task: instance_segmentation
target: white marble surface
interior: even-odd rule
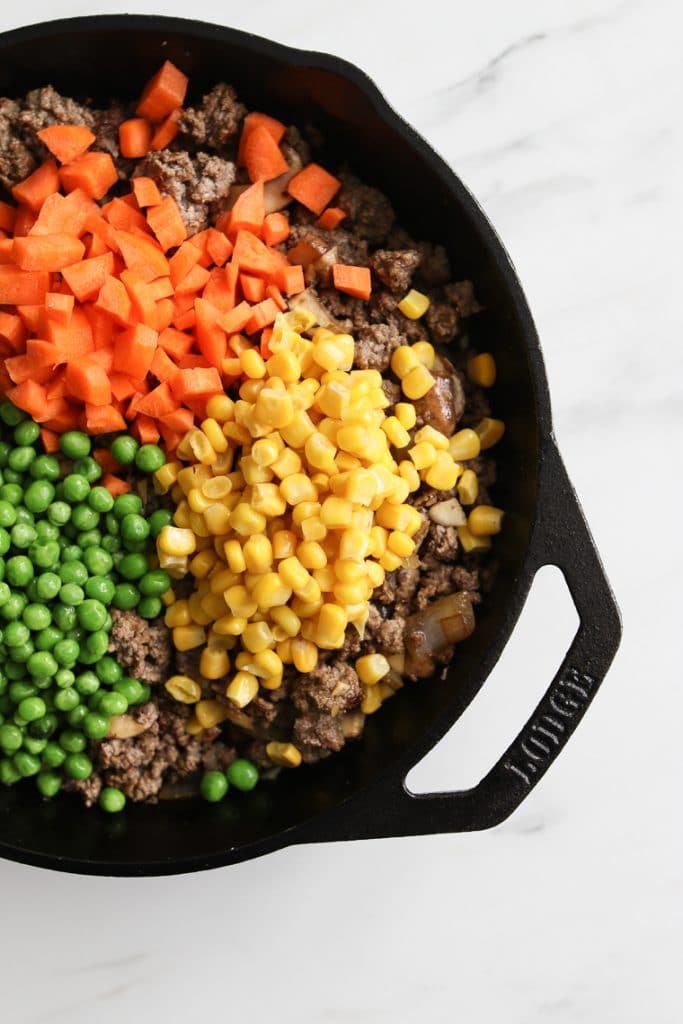
[[[449,160],[481,201],[512,253],[538,323],[547,362],[559,440],[623,610],[626,639],[608,680],[569,748],[511,821],[486,834],[300,848],[211,874],[146,881],[75,878],[0,862],[0,1018],[14,1024],[112,1024],[116,1021],[273,1020],[280,1022],[446,1022],[532,1024],[672,1024],[680,1020],[681,858],[679,723],[683,709],[677,648],[682,570],[680,457],[683,365],[679,274],[681,213],[681,17],[675,0],[538,0],[372,4],[346,0],[344,19],[318,0],[287,5],[261,0],[238,6],[197,0],[190,12],[304,47],[335,51],[366,68],[393,103]],[[410,778],[422,790],[471,784],[488,768],[541,693],[576,619],[558,574],[548,571],[539,578],[520,628],[477,703]],[[55,4],[35,0],[31,8],[2,7],[0,29],[51,16]],[[61,15],[118,10],[154,11],[154,5],[67,3]],[[188,13],[188,4],[165,0],[163,13]]]

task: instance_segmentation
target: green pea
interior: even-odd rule
[[[18,555],[10,558],[6,564],[6,572],[7,580],[10,585],[18,587],[26,586],[33,577],[34,572],[32,562],[25,556]]]
[[[124,809],[126,802],[126,797],[122,791],[113,787],[105,787],[101,790],[98,801],[100,808],[107,813],[119,813]]]
[[[91,484],[99,480],[102,475],[102,469],[95,459],[89,456],[85,456],[76,460],[74,464],[74,472],[83,475],[87,481]]]
[[[100,548],[103,538],[101,531],[97,528],[78,533],[76,538],[77,542],[82,548],[85,555],[85,550],[91,547],[95,547]]]
[[[44,479],[54,483],[59,480],[61,473],[61,468],[59,462],[54,456],[47,454],[42,454],[37,457],[32,464],[29,471],[31,477],[35,479]]]
[[[140,683],[141,691],[140,696],[137,702],[138,705],[142,705],[146,703],[150,700],[151,696],[151,688],[149,684],[144,684]]]
[[[90,632],[85,641],[85,648],[81,650],[81,659],[85,653],[95,660],[101,658],[107,651],[109,647],[109,635],[103,628]],[[92,661],[87,663],[93,663]]]
[[[48,541],[44,543],[37,542],[31,545],[29,549],[29,554],[36,567],[40,569],[53,570],[59,561],[60,555],[60,549],[59,544],[55,541]]]
[[[83,553],[79,546],[74,544],[75,545],[69,545],[62,549],[61,560],[63,563],[71,561],[82,561]]]
[[[139,681],[130,677],[123,677],[113,683],[114,691],[124,696],[130,706],[138,705],[143,695],[143,686]]]
[[[118,520],[123,520],[124,517],[131,514],[138,514],[141,512],[143,505],[141,498],[137,495],[133,493],[126,493],[117,497],[114,502],[113,512]]]
[[[156,509],[151,515],[148,520],[152,537],[156,538],[165,525],[172,525],[173,519],[172,513],[166,509]]]
[[[0,487],[0,499],[1,499],[15,506],[19,506],[23,499],[23,489],[18,485],[13,483],[5,482]]]
[[[12,763],[8,758],[0,759],[0,784],[7,786],[11,786],[20,781],[21,776]]]
[[[257,767],[251,761],[242,758],[238,758],[230,764],[226,772],[226,776],[229,783],[237,789],[246,792],[252,790],[257,784],[259,780],[259,772]]]
[[[114,511],[112,511],[105,514],[105,525],[109,535],[114,536],[118,536],[120,532],[120,522]]]
[[[67,687],[58,691],[54,696],[54,700],[55,708],[60,711],[66,713],[72,710],[80,703],[80,697],[76,690],[72,687]]]
[[[3,471],[3,482],[14,485],[20,486],[23,492],[24,477],[24,473],[14,470],[8,466]]]
[[[48,520],[53,524],[59,527],[64,525],[69,522],[72,512],[71,506],[66,501],[54,501],[49,507],[47,511]]]
[[[19,774],[22,778],[26,778],[35,775],[39,772],[41,764],[38,757],[20,749],[12,758],[12,763]]]
[[[103,692],[99,702],[99,710],[110,716],[115,716],[123,714],[128,710],[128,702],[126,698],[122,693],[115,692]]]
[[[7,465],[7,460],[9,453],[11,450],[11,445],[4,441],[0,441],[0,467],[3,467]]]
[[[60,448],[63,454],[68,458],[74,460],[88,456],[91,450],[91,441],[87,434],[73,430],[62,434],[60,438]]]
[[[139,449],[139,444],[133,437],[124,434],[115,438],[111,445],[111,454],[117,461],[123,465],[131,465],[135,460],[136,453]]]
[[[75,504],[86,500],[90,490],[90,485],[86,477],[81,474],[73,473],[66,476],[62,483],[63,495],[65,500],[71,504]]]
[[[8,551],[11,545],[11,539],[9,533],[4,528],[0,527],[0,556],[4,556]]]
[[[43,605],[35,603],[31,603],[26,606],[22,614],[23,621],[30,630],[37,632],[46,628],[51,624],[52,617],[49,609]]]
[[[64,763],[64,770],[67,775],[76,780],[81,780],[89,778],[92,773],[93,767],[90,759],[85,753],[69,753]]]
[[[40,436],[40,428],[38,424],[31,420],[26,420],[16,426],[13,433],[14,440],[16,445],[25,446],[33,446]]]
[[[28,418],[26,414],[15,406],[7,399],[0,404],[0,417],[5,424],[13,428]]]
[[[112,571],[113,565],[113,560],[110,553],[103,548],[98,546],[87,547],[83,554],[83,559],[86,566],[91,575],[99,575],[103,576]]]
[[[53,677],[58,670],[59,665],[53,654],[48,651],[37,651],[29,657],[27,664],[28,671],[32,676],[39,677]]]
[[[59,767],[63,764],[66,757],[66,752],[60,747],[58,743],[49,741],[43,751],[42,756],[43,765],[50,768],[55,768]]]
[[[82,731],[83,721],[89,710],[87,706],[81,703],[75,708],[68,712],[66,717],[68,723],[73,729]]]
[[[77,753],[83,751],[87,744],[86,739],[82,732],[72,729],[62,731],[59,736],[59,742],[63,749],[69,753]]]
[[[115,585],[111,579],[105,576],[92,576],[86,583],[84,588],[87,598],[95,599],[108,606],[112,602],[115,592]]]
[[[114,596],[112,600],[113,607],[120,610],[130,610],[136,607],[140,599],[140,594],[136,587],[131,583],[121,583],[116,586]]]
[[[97,692],[100,687],[100,681],[97,675],[92,671],[87,671],[80,674],[76,677],[75,684],[76,688],[81,695],[85,696],[89,696]]]
[[[113,497],[106,487],[100,486],[93,487],[88,497],[88,503],[93,510],[100,514],[108,513],[113,508],[114,502]]]
[[[25,644],[16,646],[11,649],[11,658],[16,663],[26,663],[35,650],[34,644],[29,639]]]
[[[16,726],[10,723],[5,723],[0,726],[0,747],[5,754],[12,754],[20,749],[23,737],[20,729]]]
[[[37,536],[37,540],[43,543],[53,541],[58,542],[61,536],[59,528],[45,519],[39,519],[35,524]]]
[[[59,642],[63,639],[63,632],[53,625],[49,626],[39,631],[33,638],[37,651],[52,651]]]
[[[224,774],[218,771],[208,771],[203,777],[200,784],[200,793],[205,800],[212,803],[217,803],[224,799],[229,787],[228,782]]]
[[[53,618],[56,625],[65,633],[66,633],[76,625],[77,621],[76,609],[72,606],[57,604],[53,611]],[[2,614],[2,610],[0,607],[0,614]]]
[[[136,455],[135,462],[137,468],[146,473],[150,474],[155,472],[161,468],[166,462],[165,455],[159,446],[152,444],[146,444],[141,446]]]
[[[47,744],[47,740],[43,738],[35,738],[29,735],[24,735],[22,748],[30,753],[30,754],[37,755],[41,754]]]
[[[30,638],[30,631],[28,627],[25,623],[17,621],[11,621],[5,628],[3,632],[3,639],[5,644],[10,648],[20,646],[26,643]]]
[[[121,551],[122,549],[122,544],[118,537],[109,534],[103,537],[101,546],[103,550],[112,555]]]
[[[86,736],[92,740],[99,740],[105,738],[108,733],[110,725],[110,719],[105,715],[94,712],[87,712],[83,720],[83,729]]]
[[[47,709],[45,704],[41,697],[28,697],[21,701],[18,707],[18,712],[25,721],[32,722],[43,717],[46,713]]]
[[[24,679],[25,673],[23,673],[22,678],[12,683],[9,688],[9,696],[13,703],[17,705],[26,697],[35,696],[37,692],[37,687]]]
[[[4,582],[0,582],[0,606],[4,605],[9,599],[12,593],[7,583]]]
[[[26,674],[25,667],[11,660],[8,660],[3,667],[4,674],[6,675],[7,679],[14,682],[23,680]],[[11,653],[8,648],[6,648],[7,654]],[[35,686],[31,688],[35,691]]]
[[[40,600],[49,601],[56,597],[62,585],[62,581],[59,575],[56,573],[48,571],[40,574],[36,579],[36,593]]]
[[[150,529],[149,524],[140,514],[128,514],[121,520],[121,537],[126,545],[130,542],[134,543],[146,540],[149,535]]]
[[[81,586],[85,583],[89,576],[88,570],[85,563],[77,560],[64,563],[57,570],[63,584],[74,583]]]
[[[147,572],[140,580],[138,584],[141,594],[147,597],[161,597],[171,586],[171,579],[167,572],[162,569],[155,569]]]
[[[23,595],[19,593],[12,593],[8,600],[4,602],[0,608],[0,616],[7,621],[12,621],[19,619],[27,602]]]
[[[156,597],[143,597],[137,606],[137,613],[143,618],[150,620],[157,618],[162,612],[163,606],[160,598]]]
[[[101,682],[111,686],[123,678],[123,670],[115,659],[110,656],[104,656],[96,667],[95,671],[98,678]]]
[[[90,531],[95,529],[99,522],[100,514],[86,504],[79,504],[72,510],[71,523],[80,531]]]
[[[62,780],[60,776],[53,772],[46,772],[44,771],[39,773],[36,779],[36,785],[40,793],[44,798],[49,799],[53,798],[59,791],[62,784]]]
[[[81,604],[85,597],[82,587],[74,583],[67,583],[62,586],[59,593],[59,599],[65,606],[76,606]]]
[[[10,534],[13,546],[23,549],[28,549],[38,536],[34,526],[26,523],[18,522],[12,527]]]
[[[47,712],[43,717],[30,723],[29,727],[30,735],[36,739],[48,739],[56,729],[58,724],[57,716],[50,712]]]
[[[117,569],[124,579],[133,581],[139,579],[144,576],[149,567],[147,558],[142,553],[129,553],[122,558]]]
[[[55,490],[53,484],[46,480],[36,480],[29,485],[25,492],[24,497],[26,508],[34,514],[39,514],[46,511],[52,502],[54,497]]]
[[[0,500],[0,526],[5,527],[11,527],[15,524],[17,516],[16,511],[16,507],[8,501],[4,500]]]
[[[78,621],[82,628],[92,632],[99,630],[102,628],[106,620],[107,612],[106,608],[100,601],[92,599],[86,599],[77,607],[77,613]]]
[[[63,688],[71,687],[74,683],[76,677],[73,671],[68,668],[60,668],[55,675],[55,682],[58,687]]]

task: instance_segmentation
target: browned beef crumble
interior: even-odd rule
[[[186,151],[163,150],[151,153],[137,165],[134,176],[143,175],[152,178],[162,192],[169,194],[176,200],[190,235],[205,229],[223,207],[235,178],[235,164],[218,156],[199,151],[193,155]]]
[[[236,142],[247,109],[237,98],[236,90],[230,84],[220,83],[202,98],[201,104],[197,107],[187,107],[180,121],[180,142],[192,149],[207,149],[223,153],[228,145]]]
[[[170,633],[162,621],[158,620],[150,622],[140,617],[133,611],[121,611],[114,609],[112,613],[113,624],[110,639],[109,650],[129,675],[145,683],[156,684],[168,678],[172,657],[172,647]]]

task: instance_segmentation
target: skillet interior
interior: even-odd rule
[[[296,833],[284,834],[320,811],[328,811],[386,772],[402,773],[438,739],[471,701],[496,660],[515,621],[528,580],[524,565],[536,504],[540,438],[549,428],[547,397],[537,338],[521,291],[502,247],[468,193],[434,153],[388,109],[368,79],[349,65],[326,56],[293,51],[241,33],[174,19],[106,17],[43,25],[0,36],[0,95],[14,96],[50,82],[62,93],[83,98],[85,92],[104,105],[113,97],[131,98],[165,57],[174,60],[190,75],[192,99],[221,79],[233,82],[249,107],[267,110],[290,123],[315,124],[330,142],[327,166],[346,158],[361,177],[387,191],[397,210],[399,222],[417,237],[445,242],[457,277],[471,277],[486,308],[473,329],[477,343],[496,354],[500,380],[492,394],[493,409],[507,422],[506,440],[498,449],[499,477],[495,501],[508,511],[505,534],[495,544],[500,567],[495,589],[480,612],[474,636],[460,648],[445,683],[436,680],[409,685],[368,722],[363,740],[314,768],[302,768],[245,797],[210,807],[200,801],[129,809],[118,818],[106,819],[69,798],[43,803],[26,787],[0,791],[0,850],[12,858],[69,870],[127,874],[184,870],[241,859],[295,841]]]

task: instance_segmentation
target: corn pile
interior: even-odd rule
[[[413,553],[422,518],[407,499],[424,484],[447,492],[459,482],[466,498],[476,499],[476,477],[456,460],[475,458],[484,442],[477,432],[463,429],[450,439],[428,425],[410,434],[417,422],[413,402],[433,387],[434,348],[426,341],[396,349],[391,363],[408,401],[396,403],[392,417],[384,414],[388,404],[378,370],[353,370],[354,338],[318,327],[310,340],[302,335],[315,325],[310,314],[301,310],[279,315],[269,344],[271,355],[265,361],[254,347],[239,354],[243,378],[237,401],[224,394],[209,400],[206,421],[189,431],[178,448],[176,462],[166,464],[156,475],[157,490],[170,493],[176,504],[173,526],[165,526],[157,540],[159,564],[178,580],[191,572],[197,585],[189,599],[173,600],[165,614],[177,650],[201,649],[200,672],[211,681],[230,677],[224,692],[234,707],[244,708],[262,688],[279,688],[286,663],[307,674],[316,667],[319,650],[341,649],[349,623],[363,633],[372,592]],[[175,676],[166,685],[173,697],[196,706],[192,728],[207,728],[225,719],[225,706],[216,700],[201,700],[200,684],[186,676]],[[364,687],[372,687],[390,671],[383,654],[358,658],[356,667]],[[483,520],[461,528],[464,545],[487,545],[494,521]],[[276,763],[292,764],[293,752],[272,750]]]

